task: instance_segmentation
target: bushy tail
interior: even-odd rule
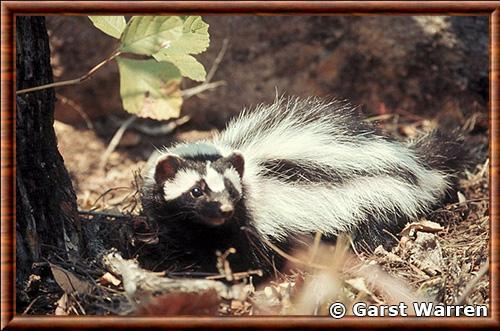
[[[439,170],[452,177],[457,177],[463,171],[469,168],[474,164],[476,157],[474,157],[474,147],[467,143],[464,135],[460,130],[448,131],[441,130],[437,129],[409,143],[409,147],[415,151],[418,157],[422,160],[424,165],[429,168]]]

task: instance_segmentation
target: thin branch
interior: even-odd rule
[[[445,206],[455,206],[464,204],[474,202],[488,201],[490,200],[489,196],[488,198],[483,198],[471,199],[465,200],[461,202],[457,202],[448,204]]]
[[[177,119],[176,119],[158,127],[150,127],[146,125],[138,124],[137,123],[132,127],[136,130],[140,132],[152,136],[157,136],[171,134],[174,130],[190,121],[190,115],[186,115]]]
[[[119,143],[123,135],[127,129],[137,118],[137,116],[133,115],[124,122],[122,124],[118,130],[116,132],[110,142],[106,150],[101,158],[101,160],[99,164],[99,169],[103,169],[107,163],[109,157],[114,150],[115,150]]]
[[[76,302],[76,303],[83,315],[86,315],[86,311],[85,310],[77,299],[74,293],[72,293],[70,294],[74,302]]]
[[[488,272],[489,268],[489,258],[488,258],[476,275],[476,276],[473,280],[468,283],[460,298],[457,299],[456,304],[457,305],[463,305],[470,294],[481,278]]]
[[[31,302],[25,310],[23,311],[22,315],[26,315],[31,309],[36,302],[43,296],[41,295],[38,296],[33,300]]]
[[[97,216],[109,217],[118,218],[130,218],[133,216],[122,214],[117,214],[105,212],[89,210],[79,210],[78,212],[79,214]]]
[[[379,115],[370,117],[363,119],[363,122],[371,122],[387,120],[393,117],[395,115],[391,114],[381,114],[383,115]]]
[[[194,87],[184,90],[181,91],[181,96],[185,99],[187,99],[206,90],[214,89],[220,86],[225,85],[226,85],[226,81],[215,81],[217,82],[209,83],[203,83]]]
[[[351,237],[349,237],[349,242],[351,247],[355,254],[359,259],[361,261],[363,261],[364,260],[361,255],[357,250],[353,241]]]
[[[170,278],[203,278],[215,276],[223,276],[213,272],[201,272],[191,271],[187,271],[185,272],[168,272],[167,271],[166,276]]]
[[[143,269],[139,266],[136,260],[125,260],[114,248],[111,252],[103,256],[102,262],[106,269],[115,275],[121,276],[127,296],[136,302],[142,302],[158,293],[187,292],[196,292],[201,291],[214,290],[220,298],[232,300],[242,293],[242,285],[237,285],[229,286],[219,281],[200,279],[175,279],[163,277],[166,272],[154,272]]]
[[[16,95],[42,90],[46,89],[51,88],[66,86],[79,84],[90,78],[90,77],[102,67],[114,59],[122,53],[118,51],[113,53],[107,58],[95,66],[82,76],[78,78],[74,79],[47,84],[30,88],[23,89],[16,92]]]
[[[223,44],[220,50],[213,63],[211,68],[206,76],[205,81],[201,84],[181,91],[181,95],[185,100],[193,96],[201,93],[206,90],[210,90],[226,84],[226,81],[218,81],[211,83],[211,80],[215,74],[224,55],[227,49],[228,41],[227,39],[224,39]]]
[[[232,275],[235,281],[236,280],[240,280],[244,278],[246,278],[252,275],[263,276],[263,272],[259,269],[254,269],[256,270],[250,270],[245,272],[241,272],[233,273]],[[212,276],[208,276],[204,278],[208,280],[213,280],[226,279],[226,275],[216,275]]]
[[[211,68],[208,73],[206,77],[205,82],[210,82],[215,74],[219,66],[219,65],[223,58],[227,50],[228,43],[228,39],[226,37],[223,41],[222,47],[221,48],[213,63]]]

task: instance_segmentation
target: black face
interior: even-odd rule
[[[237,204],[241,198],[241,196],[229,179],[225,178],[224,181],[225,188],[223,191],[217,192],[212,191],[203,178],[191,188],[188,193],[183,194],[179,199],[179,203],[182,205],[182,209],[187,210],[193,215],[195,221],[211,226],[218,226],[224,224],[232,218]]]
[[[241,154],[234,153],[227,157],[201,156],[194,158],[181,158],[177,156],[168,156],[158,162],[155,175],[157,183],[163,185],[167,179],[175,183],[177,176],[181,171],[189,169],[200,175],[200,178],[196,181],[177,198],[166,201],[172,211],[176,211],[179,216],[184,215],[184,221],[191,220],[197,223],[213,227],[221,226],[230,222],[236,207],[241,198],[241,177],[243,173],[243,160]]]

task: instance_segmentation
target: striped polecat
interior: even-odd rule
[[[270,242],[282,247],[297,239],[321,231],[325,237],[334,237],[341,232],[351,233],[355,242],[373,248],[387,240],[384,229],[393,231],[428,211],[445,197],[462,162],[463,151],[457,137],[447,138],[436,132],[428,134],[413,142],[402,143],[380,135],[355,115],[352,107],[342,102],[325,102],[318,99],[281,99],[270,105],[262,105],[251,111],[243,111],[240,116],[230,122],[226,129],[213,140],[193,143],[181,143],[163,151],[146,178],[142,194],[143,209],[148,218],[157,224],[160,231],[161,259],[169,269],[215,271],[217,252],[233,247],[237,251],[229,260],[235,272],[257,267],[265,269],[276,263],[274,253],[265,243]]]

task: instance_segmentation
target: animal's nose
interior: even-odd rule
[[[234,208],[230,205],[228,204],[224,204],[220,206],[219,210],[221,214],[224,218],[228,218],[232,216],[234,212]]]

